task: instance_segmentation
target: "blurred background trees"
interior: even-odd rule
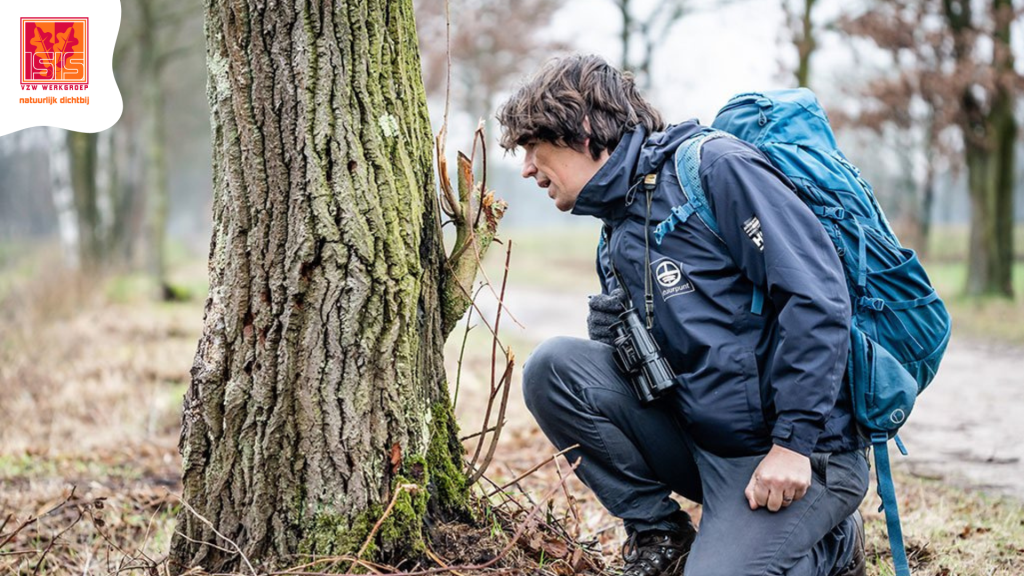
[[[1014,197],[1019,180],[1017,176],[1018,113],[1023,80],[1016,69],[1010,31],[1018,13],[1009,0],[992,0],[981,3],[964,0],[890,0],[871,4],[868,9],[847,19],[843,27],[851,37],[870,39],[890,56],[893,70],[864,84],[861,93],[871,105],[859,118],[859,123],[880,133],[889,128],[912,135],[905,150],[916,150],[924,173],[917,191],[907,190],[920,200],[908,210],[917,223],[917,241],[925,247],[930,234],[935,182],[939,169],[966,170],[970,207],[969,264],[966,288],[969,295],[996,295],[1012,297]]]
[[[497,131],[492,119],[496,108],[523,77],[551,56],[576,50],[602,53],[608,60],[633,71],[671,122],[698,115],[706,123],[731,93],[803,85],[814,86],[835,120],[843,149],[863,170],[908,244],[934,257],[965,263],[955,271],[960,293],[1012,297],[1022,238],[1013,232],[1024,215],[1021,132],[1022,3],[1011,0],[868,0],[851,4],[832,0],[538,0],[451,0],[451,126],[453,145],[466,148],[480,117],[489,123],[492,151]],[[143,277],[150,293],[167,299],[186,295],[173,281],[173,264],[186,257],[205,257],[211,229],[210,125],[205,95],[202,12],[199,1],[129,0],[125,2],[113,67],[126,104],[121,120],[107,132],[88,136],[38,127],[0,138],[0,270],[20,255],[58,247],[66,266]],[[435,132],[439,128],[447,84],[445,3],[438,0],[414,0],[425,83]],[[547,200],[519,179],[517,159],[491,153],[489,181],[512,201],[506,223],[511,226],[584,225],[550,210]],[[774,46],[757,39],[774,37]]]
[[[60,239],[65,265],[90,275],[138,270],[148,275],[152,294],[170,300],[183,294],[168,281],[166,263],[171,207],[177,208],[176,237],[196,246],[209,229],[210,170],[209,165],[209,118],[205,102],[205,83],[201,8],[199,1],[135,0],[122,3],[122,18],[113,59],[115,77],[124,100],[124,112],[114,127],[97,134],[83,134],[56,128],[34,128],[0,138],[0,197],[8,203],[0,213],[0,241],[37,247],[53,236]],[[26,162],[40,169],[22,170]],[[39,196],[50,200],[49,204],[38,201]]]

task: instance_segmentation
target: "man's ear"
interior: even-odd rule
[[[585,114],[583,121],[583,128],[586,136],[583,142],[583,147],[585,151],[589,151],[590,148],[589,143],[591,131],[589,116]]]

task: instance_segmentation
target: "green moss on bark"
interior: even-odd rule
[[[334,556],[347,555],[355,556],[366,539],[372,528],[383,513],[383,509],[377,506],[372,506],[350,522],[342,515],[325,512],[318,512],[303,532],[303,537],[298,549],[301,554]],[[364,554],[363,558],[374,558],[377,552],[376,542],[371,542]]]
[[[407,559],[424,555],[428,536],[424,532],[427,515],[438,514],[445,518],[468,516],[468,489],[465,476],[456,463],[461,463],[462,448],[457,442],[457,428],[448,403],[436,403],[432,410],[431,439],[426,456],[414,455],[405,457],[401,472],[392,479],[390,495],[397,494],[394,504],[361,558],[368,560],[388,561],[397,558]],[[377,522],[384,515],[385,507],[374,505],[359,515],[350,523],[342,516],[325,512],[317,513],[303,531],[300,553],[322,555],[356,555]]]
[[[397,476],[393,485],[393,492],[398,491],[394,506],[380,529],[379,535],[382,549],[391,556],[401,558],[409,558],[422,555],[426,549],[423,529],[427,512],[429,495],[425,487],[426,478],[417,482],[404,476]]]
[[[450,404],[445,401],[433,404],[430,437],[426,460],[427,468],[430,473],[430,484],[435,500],[431,503],[445,516],[465,517],[469,514],[468,497],[469,493],[466,476],[461,468],[463,449],[458,440],[458,428]]]

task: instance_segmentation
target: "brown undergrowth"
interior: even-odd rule
[[[126,291],[124,278],[85,278],[54,265],[51,272],[27,274],[10,281],[0,299],[0,313],[8,330],[0,334],[0,574],[168,574],[166,559],[180,501],[181,463],[177,450],[181,401],[189,376],[187,371],[201,330],[202,302],[157,303],[147,298],[148,290]],[[448,524],[431,526],[426,555],[395,566],[377,566],[363,560],[298,557],[278,560],[277,573],[339,573],[354,565],[357,572],[406,572],[441,571],[459,574],[509,573],[538,574],[598,573],[601,563],[595,540],[580,543],[579,528],[566,528],[566,512],[550,497],[567,495],[562,481],[554,481],[538,492],[493,491],[495,485],[482,475],[473,495],[476,525]],[[276,573],[269,567],[258,567],[258,575]],[[198,265],[189,273],[202,274]],[[229,541],[216,544],[231,549]]]
[[[0,574],[163,575],[180,492],[180,459],[177,452],[181,399],[201,327],[202,301],[164,304],[121,293],[111,299],[110,280],[82,282],[52,276],[49,281],[30,281],[16,299],[0,295],[0,313],[6,329],[0,336]],[[619,524],[572,474],[564,458],[549,459],[555,450],[531,420],[519,394],[518,376],[512,380],[505,429],[486,475],[474,488],[476,525],[433,525],[426,555],[390,568],[362,562],[362,572],[437,571],[458,574],[510,573],[531,574],[610,573],[625,535]],[[1024,508],[1019,502],[958,488],[946,480],[910,476],[896,459],[897,485],[914,572],[922,576],[1016,576],[1024,573]],[[475,330],[465,354],[457,414],[467,437],[484,427],[479,417],[490,391],[487,385],[492,339]],[[879,500],[871,493],[862,508],[868,521],[869,576],[891,575],[883,517],[874,510]],[[344,571],[352,562],[344,559],[282,558],[282,566],[302,568],[290,574]],[[508,340],[524,357],[535,342]],[[92,286],[88,294],[74,295],[73,286]],[[680,501],[698,519],[699,506]],[[448,371],[455,375],[458,342]],[[187,274],[202,276],[200,261]],[[467,438],[464,445],[472,452],[476,438]],[[272,571],[258,566],[261,575]]]

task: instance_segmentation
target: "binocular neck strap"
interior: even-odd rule
[[[657,181],[657,174],[647,174],[642,181],[646,199],[646,206],[644,232],[645,249],[644,254],[644,300],[646,325],[648,329],[653,328],[654,321],[653,310],[653,298],[652,287],[653,281],[650,263],[650,250],[649,241],[652,195],[655,189]],[[603,231],[609,252],[609,262],[613,275],[625,294],[629,308],[635,307],[628,290],[617,270],[611,252],[611,236],[612,228],[606,224]]]

